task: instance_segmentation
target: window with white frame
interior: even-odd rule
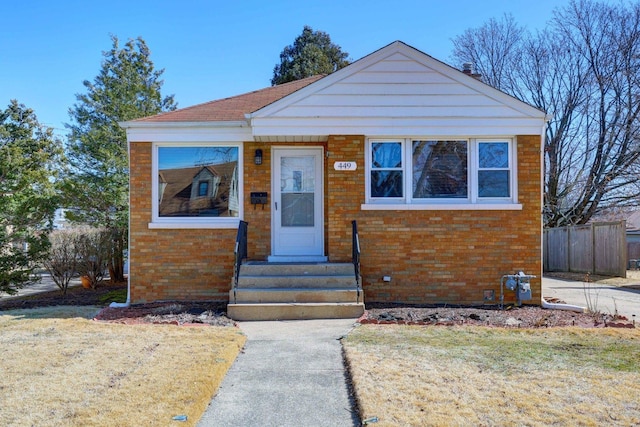
[[[384,142],[371,142],[371,184],[370,189],[371,193],[371,197],[380,198],[403,198],[403,169],[402,142]]]
[[[151,227],[175,226],[196,227],[200,226],[213,227],[237,226],[241,208],[239,180],[241,176],[240,165],[240,146],[235,144],[179,144],[156,143],[153,147],[153,218]]]
[[[511,168],[509,142],[490,142],[478,141],[478,198],[506,198],[510,197],[510,182]]]
[[[368,205],[413,205],[416,209],[420,206],[441,206],[479,205],[516,204],[515,156],[512,139],[485,140],[481,139],[449,139],[403,138],[386,140],[372,139],[368,141],[367,152],[367,182],[366,199]]]

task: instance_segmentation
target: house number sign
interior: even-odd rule
[[[347,162],[341,161],[339,161],[334,163],[334,169],[340,171],[353,171],[357,169],[357,167],[356,162],[350,162],[352,161]]]

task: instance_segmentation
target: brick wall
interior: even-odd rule
[[[151,143],[132,143],[130,150],[130,267],[131,303],[140,303],[161,300],[227,300],[233,269],[233,253],[235,242],[236,230],[230,229],[213,230],[203,229],[149,229],[148,225],[151,221]]]
[[[483,303],[483,290],[493,290],[497,303],[500,295],[500,276],[521,271],[539,276],[532,284],[533,296],[531,303],[540,304],[541,250],[541,201],[540,136],[522,136],[517,138],[519,199],[523,206],[522,211],[361,211],[360,206],[365,201],[364,162],[365,137],[361,136],[335,136],[329,138],[328,147],[331,165],[335,161],[357,161],[357,171],[335,171],[329,164],[327,192],[330,207],[327,211],[328,223],[328,252],[331,261],[345,261],[351,258],[350,221],[354,219],[358,222],[362,255],[361,260],[365,301],[374,302],[441,303],[478,305]],[[513,292],[505,292],[505,302],[513,301],[515,296]],[[391,282],[383,282],[383,276],[391,276]]]
[[[364,203],[366,167],[364,163],[365,138],[361,136],[331,136],[325,146],[325,245],[330,261],[349,261],[351,257],[351,220],[358,220],[362,252],[362,271],[366,302],[444,303],[453,304],[483,304],[483,290],[493,290],[498,303],[501,276],[521,271],[541,277],[541,181],[539,136],[521,136],[517,138],[519,198],[523,211],[362,211],[359,206]],[[131,293],[132,303],[160,300],[181,300],[192,299],[227,300],[232,275],[233,252],[236,230],[180,230],[148,229],[151,218],[151,143],[132,143],[131,148],[131,224],[130,257]],[[248,251],[250,259],[265,259],[271,252],[271,144],[249,142],[244,144],[244,218],[248,223]],[[253,191],[269,192],[269,205],[252,207],[248,194]],[[356,161],[356,171],[335,171],[332,164],[337,161]],[[533,303],[540,304],[540,277],[532,282]],[[263,150],[263,164],[258,166],[252,162],[256,148]],[[505,302],[513,301],[513,292],[507,292]],[[383,282],[382,276],[391,276],[391,282]]]

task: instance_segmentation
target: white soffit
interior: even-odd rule
[[[125,122],[120,124],[126,129],[128,142],[225,142],[248,141],[253,139],[252,132],[245,121],[239,122],[177,122],[155,123]]]
[[[401,42],[395,42],[302,89],[247,116],[250,121],[254,138],[259,139],[275,136],[345,134],[386,135],[497,135],[540,134],[545,122],[545,113],[483,83]]]

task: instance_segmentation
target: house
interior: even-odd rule
[[[626,218],[626,232],[627,254],[628,269],[638,269],[640,266],[640,211],[635,211]]]
[[[347,266],[346,272],[332,272],[331,277],[349,274],[357,289],[356,303],[362,311],[362,293],[366,302],[475,305],[515,302],[515,293],[501,289],[501,276],[522,271],[533,276],[529,304],[541,304],[542,192],[542,148],[547,114],[479,81],[467,70],[463,73],[398,40],[330,75],[317,76],[125,123],[130,152],[130,303],[141,303],[160,300],[207,300],[230,301],[230,308],[242,294],[252,303],[272,303],[278,292],[266,292],[291,281],[298,294],[288,302],[321,304],[323,296],[310,297],[311,278],[334,265]],[[246,259],[239,274],[263,292],[248,298],[235,280],[234,250],[240,224],[246,225]],[[262,279],[297,270],[295,279],[277,278],[278,284],[260,285]],[[319,317],[327,307],[313,307]]]
[[[207,165],[192,167],[170,167],[163,168],[159,165],[158,179],[159,215],[163,217],[206,216],[215,217],[236,216],[239,209],[239,203],[237,191],[237,161],[212,165]]]

